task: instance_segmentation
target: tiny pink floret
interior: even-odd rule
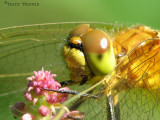
[[[66,119],[70,120],[68,117],[68,115],[74,118],[82,120],[80,119],[84,119],[84,117],[85,117],[83,112],[76,111],[72,111],[69,113],[65,113],[60,120],[64,120],[64,119],[68,120]]]
[[[57,94],[56,93],[54,94],[46,94],[46,99],[47,97],[46,101],[51,104],[55,104],[57,100]]]
[[[33,99],[32,95],[28,92],[26,92],[25,95],[24,95],[27,101],[32,101]]]
[[[45,106],[41,105],[39,109],[38,108],[38,113],[43,117],[47,116],[49,113],[49,109]]]
[[[35,116],[34,116],[29,113],[27,113],[23,115],[21,119],[22,120],[35,120]]]
[[[57,101],[55,102],[59,103],[62,103],[67,100],[68,96],[68,93],[58,93],[57,96]],[[65,88],[61,88],[58,90],[64,91],[68,91],[70,89],[67,87],[63,87]]]

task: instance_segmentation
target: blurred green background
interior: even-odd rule
[[[160,9],[160,0],[0,0],[0,28],[23,25],[31,24],[48,23],[58,22],[85,21],[90,21],[103,22],[114,23],[116,22],[124,24],[143,24],[149,26],[156,29],[160,29],[160,23],[159,25],[160,17],[160,13],[159,15]],[[23,1],[24,2],[31,3],[37,3],[40,5],[38,6],[22,6]],[[17,3],[19,2],[22,4],[19,6],[10,6],[5,3]]]

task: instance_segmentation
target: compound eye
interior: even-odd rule
[[[82,37],[82,42],[84,51],[88,53],[92,53],[101,54],[107,52],[110,48],[110,39],[108,35],[104,32],[99,30],[91,30],[93,31],[89,31],[85,33]]]
[[[74,37],[80,37],[86,32],[87,32],[90,27],[90,25],[88,24],[83,24],[76,27],[76,28],[72,30],[69,36],[71,37],[69,38]]]

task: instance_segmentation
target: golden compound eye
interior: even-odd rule
[[[75,45],[79,45],[83,42],[82,41],[80,37],[73,37],[70,39],[70,43],[74,44]]]
[[[104,32],[99,30],[91,30],[93,31],[89,31],[85,33],[82,37],[82,41],[83,47],[85,51],[85,52],[92,53],[101,54],[106,52],[110,47],[110,39],[108,35]]]

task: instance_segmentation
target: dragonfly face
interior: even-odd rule
[[[12,116],[7,116],[9,112],[9,105],[17,101],[23,101],[21,96],[25,83],[25,79],[32,74],[32,71],[38,70],[44,67],[44,69],[51,70],[58,75],[57,80],[61,82],[69,79],[78,84],[72,84],[71,89],[78,91],[82,91],[89,92],[94,95],[100,95],[98,99],[87,97],[82,97],[79,99],[78,95],[68,103],[69,108],[78,110],[85,113],[85,119],[107,119],[109,115],[108,111],[107,98],[111,93],[115,107],[114,111],[117,119],[129,120],[136,119],[158,119],[160,116],[158,101],[159,101],[159,64],[160,58],[159,51],[160,45],[158,32],[142,26],[129,28],[119,25],[95,23],[96,24],[83,24],[79,26],[76,24],[50,24],[30,26],[26,26],[3,29],[0,30],[1,47],[0,48],[0,65],[1,69],[0,76],[0,101],[2,101],[0,105],[0,118],[5,119],[12,119]],[[91,44],[86,41],[99,38],[98,34],[104,34],[99,37],[104,35],[107,40],[100,42],[102,39],[95,43]],[[97,49],[93,49],[87,46],[93,45],[95,46],[100,44],[104,49],[97,53]],[[67,76],[69,72],[66,68],[61,54],[61,49],[63,49],[63,56],[71,73],[69,78]],[[101,66],[111,66],[109,71],[99,68],[97,68],[98,64],[104,64]],[[94,61],[98,61],[94,58],[104,58],[104,61],[108,61],[106,65],[103,63],[98,62],[92,63]],[[80,82],[84,85],[79,86]],[[105,52],[110,50],[110,53]],[[108,54],[103,56],[102,54]]]
[[[81,82],[87,79],[87,80],[94,76],[95,75],[102,76],[107,74],[111,72],[115,66],[115,58],[113,50],[112,43],[109,37],[105,32],[98,30],[94,30],[89,27],[91,25],[86,24],[82,24],[74,29],[70,34],[68,38],[68,45],[64,47],[63,54],[64,58],[66,61],[70,70],[72,70],[70,77],[74,82]]]

